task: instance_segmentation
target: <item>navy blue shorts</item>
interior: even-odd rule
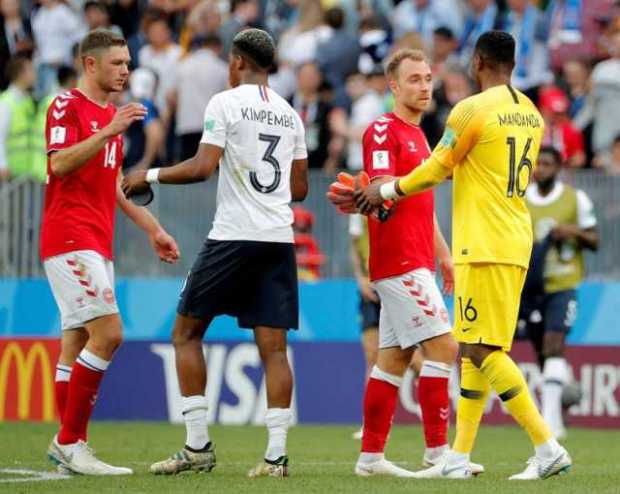
[[[535,339],[540,338],[545,332],[557,332],[568,334],[570,331],[575,321],[577,313],[577,291],[573,289],[546,294],[535,304],[529,307],[527,318],[526,330],[527,336],[531,339]]]
[[[363,332],[369,329],[373,328],[378,329],[379,325],[380,303],[376,303],[367,301],[361,298],[360,305],[361,331]]]
[[[196,259],[182,290],[177,310],[178,314],[206,320],[210,323],[215,316],[226,314],[237,318],[239,326],[243,328],[253,328],[260,326],[289,329],[298,329],[299,310],[297,272],[294,248],[293,244],[270,242],[246,241],[220,241],[207,239]]]

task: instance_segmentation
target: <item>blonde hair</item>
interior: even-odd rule
[[[397,76],[399,67],[404,60],[410,60],[418,62],[429,62],[423,50],[406,48],[398,50],[391,55],[388,60],[385,69],[385,74],[388,79],[395,79]]]

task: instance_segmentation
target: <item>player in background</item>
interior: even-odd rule
[[[490,30],[479,37],[472,61],[473,74],[482,92],[458,103],[450,113],[442,139],[429,159],[406,176],[384,184],[374,184],[356,193],[358,206],[363,213],[387,200],[422,193],[453,175],[453,248],[455,263],[455,337],[461,344],[462,359],[461,376],[461,395],[457,409],[457,432],[451,453],[439,464],[416,474],[421,478],[445,477],[470,478],[469,459],[490,389],[494,389],[511,415],[528,434],[536,450],[523,473],[512,475],[511,479],[541,479],[570,470],[572,461],[565,449],[558,443],[536,407],[522,373],[509,355],[516,326],[520,299],[532,248],[532,226],[524,197],[543,134],[543,120],[533,103],[509,84],[514,66],[515,41],[509,33]]]
[[[377,361],[370,374],[365,391],[362,445],[355,471],[358,476],[387,475],[407,477],[413,474],[386,460],[384,456],[385,444],[390,430],[397,401],[399,388],[416,346],[420,347],[424,356],[418,387],[418,396],[423,418],[426,447],[423,463],[430,465],[439,462],[448,449],[447,437],[449,413],[448,380],[459,349],[452,335],[447,310],[434,276],[436,256],[439,262],[447,288],[452,286],[453,268],[449,249],[440,231],[435,217],[433,191],[399,201],[387,221],[381,222],[369,218],[369,277],[381,302]],[[366,129],[363,139],[364,169],[374,183],[404,174],[421,165],[430,154],[429,146],[419,124],[423,114],[430,104],[432,95],[432,71],[422,51],[400,50],[390,57],[386,67],[386,76],[395,98],[395,110],[380,117]]]
[[[360,323],[362,346],[366,362],[366,381],[376,363],[379,344],[379,322],[381,305],[379,298],[370,281],[368,270],[369,247],[368,218],[360,214],[351,214],[349,220],[349,233],[351,237],[350,255],[353,274],[356,280],[360,296]],[[414,351],[409,367],[414,374],[416,381],[419,377],[423,362],[422,351]],[[363,427],[352,434],[353,438],[359,440],[363,437]]]
[[[132,122],[143,119],[145,112],[141,105],[129,104],[117,110],[109,101],[110,95],[123,90],[128,76],[129,52],[124,39],[108,31],[93,31],[85,37],[80,46],[83,75],[78,87],[61,94],[53,100],[48,109],[46,131],[48,158],[48,175],[41,232],[41,256],[52,291],[61,314],[62,336],[55,381],[56,400],[61,423],[60,430],[51,443],[47,454],[61,469],[88,475],[119,475],[133,473],[130,469],[108,465],[98,460],[87,444],[87,428],[103,375],[122,340],[122,325],[115,298],[112,247],[116,204],[139,227],[146,233],[155,252],[166,262],[175,262],[179,255],[177,245],[147,209],[135,205],[127,200],[120,189],[122,158],[122,134]]]
[[[585,276],[585,267],[583,249],[598,250],[599,240],[592,202],[585,192],[573,188],[559,179],[563,166],[560,152],[552,147],[541,147],[534,176],[535,182],[528,187],[525,197],[527,206],[532,216],[534,239],[533,254],[526,285],[531,285],[531,277],[540,278],[540,289],[533,291],[524,289],[521,313],[527,336],[532,341],[543,373],[542,396],[542,414],[557,439],[564,438],[566,434],[562,414],[562,392],[564,387],[570,384],[571,374],[564,355],[566,338],[577,316],[577,288]]]
[[[209,178],[219,165],[217,209],[212,229],[189,274],[181,295],[173,331],[177,370],[182,395],[187,434],[185,447],[169,459],[153,464],[150,470],[156,474],[174,474],[185,470],[210,471],[215,465],[215,451],[207,430],[206,370],[202,344],[205,332],[215,316],[225,314],[236,316],[240,327],[252,328],[266,375],[267,399],[266,423],[269,435],[264,461],[248,473],[250,477],[268,476],[283,477],[288,475],[287,432],[292,420],[291,402],[293,381],[287,355],[287,328],[298,328],[298,289],[290,201],[302,201],[307,193],[307,154],[302,120],[287,102],[267,86],[268,72],[274,61],[275,45],[268,33],[258,29],[246,29],[235,36],[229,61],[229,78],[232,89],[215,95],[206,107],[203,138],[195,156],[173,167],[136,172],[126,177],[123,188],[128,195],[146,190],[150,183],[181,184],[203,181]]]

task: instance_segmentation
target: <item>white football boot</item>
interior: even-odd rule
[[[552,459],[541,458],[537,456],[533,456],[528,460],[526,469],[522,472],[511,476],[508,480],[534,480],[545,479],[555,475],[560,475],[567,474],[570,470],[572,466],[572,459],[566,450],[561,446],[557,453]]]
[[[156,475],[174,475],[185,471],[204,472],[210,472],[216,465],[215,447],[212,443],[208,443],[204,451],[192,451],[185,447],[180,451],[165,460],[157,462],[151,465],[150,472]]]
[[[442,451],[436,451],[436,448],[431,449],[427,448],[425,451],[422,464],[426,467],[432,467],[436,465],[445,461],[445,456],[451,451],[447,448]],[[477,476],[485,471],[484,466],[480,464],[469,462],[469,467],[473,476]]]
[[[390,476],[404,478],[414,478],[414,472],[399,467],[384,458],[382,458],[373,462],[362,462],[358,460],[355,466],[355,474],[360,477],[381,476]]]
[[[68,445],[60,445],[57,440],[57,436],[55,436],[49,446],[48,451],[48,456],[52,462],[62,467],[63,470],[69,470],[74,473],[86,475],[130,475],[134,472],[129,468],[113,466],[105,463],[96,458],[93,450],[89,447],[87,443],[81,440],[76,443]]]

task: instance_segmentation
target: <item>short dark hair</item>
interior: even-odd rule
[[[620,144],[620,134],[617,134],[613,140],[613,144],[614,146]]]
[[[485,64],[498,69],[513,69],[515,62],[515,40],[511,34],[505,31],[493,30],[484,33],[480,36],[475,46],[475,51],[481,58]]]
[[[58,84],[62,87],[65,87],[68,82],[72,79],[78,78],[76,70],[72,67],[63,65],[59,67],[57,77]]]
[[[253,28],[240,31],[233,39],[232,46],[233,54],[243,57],[255,66],[257,70],[268,71],[274,62],[275,56],[275,43],[272,37],[264,30]]]
[[[324,18],[326,24],[335,30],[339,30],[343,27],[345,19],[345,14],[343,9],[339,7],[332,7],[326,11]]]
[[[249,2],[256,1],[254,0],[232,0],[230,3],[230,12],[232,13],[236,12],[235,11],[239,6]]]
[[[79,52],[82,59],[87,56],[99,51],[105,50],[115,46],[126,46],[127,44],[125,38],[111,31],[103,29],[97,29],[88,33],[80,44]]]
[[[109,10],[107,4],[99,0],[88,0],[84,5],[83,9],[84,13],[93,8],[95,8],[99,10],[104,13],[109,14]]]
[[[15,81],[19,78],[27,64],[31,63],[31,59],[24,55],[17,55],[8,60],[5,70],[6,79],[11,83]]]
[[[548,154],[552,155],[555,164],[560,165],[562,164],[562,156],[559,150],[553,146],[551,145],[545,145],[541,147],[539,151],[539,155],[544,154]]]
[[[450,40],[456,39],[455,38],[453,31],[449,28],[445,26],[440,26],[433,31],[433,34],[442,38]]]

